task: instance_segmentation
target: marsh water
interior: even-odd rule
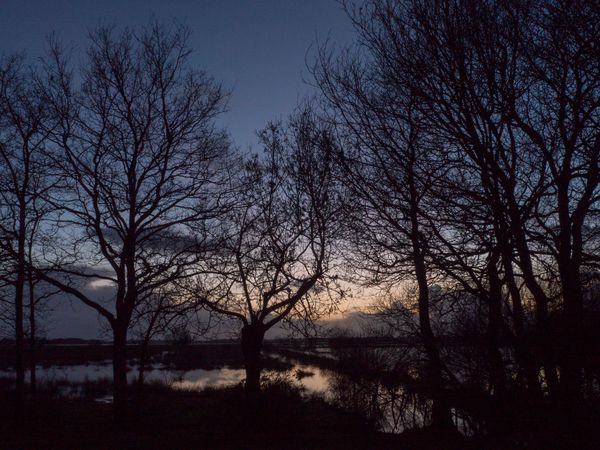
[[[236,368],[225,365],[211,369],[180,369],[160,364],[153,363],[146,366],[144,373],[144,379],[146,383],[161,383],[174,389],[181,390],[199,391],[209,388],[218,388],[234,386],[243,382],[245,378],[245,372],[243,368]],[[111,380],[113,370],[111,361],[107,361],[74,365],[40,366],[36,368],[37,379],[39,383],[44,384],[50,383],[61,386],[65,395],[78,395],[81,388],[87,384]],[[321,395],[326,396],[329,384],[330,373],[316,366],[293,362],[291,369],[281,370],[265,370],[263,375],[267,380],[271,378],[283,378],[299,387],[305,395]],[[129,384],[137,381],[139,374],[139,368],[135,363],[129,366],[128,377]],[[0,377],[13,377],[12,371],[0,371]],[[110,397],[103,396],[99,401],[109,401]]]
[[[264,383],[284,382],[298,388],[304,397],[317,396],[332,404],[362,416],[382,431],[396,433],[409,429],[421,427],[426,423],[431,404],[428,398],[403,385],[376,376],[364,377],[342,369],[337,358],[327,348],[317,352],[298,352],[299,359],[284,353],[270,352],[264,355],[267,362],[263,371]],[[110,382],[112,378],[112,366],[109,360],[79,364],[40,366],[36,369],[39,385],[51,384],[67,397],[78,397],[85,396],[99,402],[111,403]],[[154,359],[145,366],[143,382],[163,384],[177,390],[200,391],[205,389],[229,387],[242,384],[245,378],[245,370],[238,364],[222,364],[207,368],[188,367],[180,368],[171,364],[162,363]],[[475,425],[455,410],[455,423],[464,434],[472,434]],[[139,366],[133,361],[129,365],[128,382],[135,383],[139,375]],[[10,378],[13,372],[2,370],[0,376]]]

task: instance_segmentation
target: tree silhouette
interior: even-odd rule
[[[506,338],[514,347],[517,364],[531,392],[540,391],[538,355],[543,367],[543,386],[555,398],[576,399],[580,393],[583,355],[581,272],[595,258],[585,238],[594,236],[598,195],[598,116],[597,27],[598,4],[593,3],[465,1],[373,0],[358,4],[342,2],[359,36],[357,45],[336,54],[322,47],[314,72],[330,116],[344,138],[341,164],[347,175],[347,182],[361,199],[364,209],[354,215],[359,228],[355,242],[356,260],[373,273],[372,284],[387,277],[397,280],[410,275],[426,290],[428,276],[463,290],[486,307],[490,381],[500,392],[508,379],[500,347]],[[424,322],[420,328],[426,342],[430,326]],[[423,317],[430,299],[423,295]]]
[[[223,248],[211,265],[211,274],[196,281],[190,291],[208,310],[237,319],[242,323],[241,340],[246,370],[246,390],[254,394],[260,391],[261,350],[265,333],[274,326],[287,318],[314,319],[332,301],[331,290],[338,288],[330,276],[334,245],[339,226],[337,192],[332,170],[333,137],[327,129],[319,127],[309,108],[298,113],[285,128],[282,124],[272,124],[259,134],[266,151],[246,161],[235,206],[223,224],[226,237]]]
[[[61,210],[56,220],[63,230],[61,246],[47,256],[45,271],[39,273],[43,279],[97,311],[109,324],[113,332],[114,403],[117,419],[125,415],[127,358],[126,353],[127,334],[136,307],[176,280],[194,275],[195,265],[214,244],[206,223],[219,215],[226,203],[221,188],[227,176],[228,144],[226,137],[212,122],[223,109],[227,95],[207,74],[189,68],[188,30],[153,24],[137,32],[100,27],[91,33],[80,87],[74,83],[59,46],[55,45],[47,70],[49,87],[44,100],[50,103],[60,123],[51,133],[56,146],[52,162],[64,185],[50,200]],[[114,287],[114,298],[94,299],[86,289],[92,282]]]
[[[5,269],[1,275],[3,283],[12,287],[14,294],[14,325],[16,352],[15,368],[16,372],[17,416],[20,414],[24,395],[25,365],[24,360],[24,314],[25,296],[28,292],[30,331],[34,332],[36,298],[33,289],[35,282],[31,269],[32,249],[40,246],[42,232],[39,224],[50,209],[44,198],[54,184],[48,169],[47,147],[49,131],[57,123],[41,94],[43,88],[34,69],[27,67],[22,56],[14,55],[0,60],[0,247],[5,259]]]

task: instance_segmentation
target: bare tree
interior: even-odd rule
[[[561,363],[561,390],[566,398],[577,399],[581,392],[582,373],[583,317],[582,267],[584,261],[586,229],[595,226],[590,220],[600,198],[600,103],[598,99],[600,91],[600,66],[597,42],[600,38],[600,5],[597,1],[568,3],[559,1],[536,4],[521,42],[522,54],[520,82],[530,88],[519,96],[503,97],[508,106],[510,123],[523,134],[523,140],[547,167],[546,178],[549,186],[537,210],[540,233],[534,238],[545,247],[557,265],[561,291],[562,308]]]
[[[343,3],[360,37],[358,45],[337,55],[330,52],[326,46],[321,49],[313,73],[325,99],[325,105],[343,138],[343,153],[339,154],[338,162],[343,169],[347,186],[359,200],[353,207],[354,245],[357,266],[367,274],[367,282],[372,285],[386,284],[395,285],[414,279],[418,287],[417,306],[420,336],[428,360],[427,381],[433,401],[432,425],[437,428],[450,428],[452,424],[444,372],[448,372],[442,361],[438,340],[432,329],[430,313],[430,285],[434,272],[429,255],[436,239],[436,231],[426,213],[430,205],[427,200],[437,182],[447,172],[446,160],[440,157],[436,148],[444,143],[426,128],[427,118],[418,107],[418,99],[405,79],[400,42],[395,42],[396,23],[400,23],[402,2],[373,1],[359,7],[351,2]]]
[[[430,127],[459,149],[457,156],[477,169],[494,225],[494,230],[515,312],[520,310],[522,302],[514,279],[513,260],[515,260],[525,285],[535,300],[537,325],[543,354],[545,379],[551,392],[557,394],[558,380],[556,355],[560,358],[562,391],[570,398],[577,398],[581,381],[582,303],[580,275],[584,251],[583,234],[598,198],[598,117],[597,24],[598,5],[594,2],[571,5],[561,2],[465,2],[408,2],[407,10],[400,8],[385,23],[385,30],[393,34],[395,20],[408,11],[411,19],[401,19],[391,42],[404,50],[396,54],[402,62],[402,78],[419,100],[419,108],[429,119]],[[561,288],[558,308],[552,305],[554,298],[545,285],[553,276],[548,259],[556,264]],[[561,327],[553,328],[550,319],[552,309],[561,310]]]
[[[274,124],[259,133],[265,148],[265,154],[246,161],[236,207],[224,223],[226,239],[222,250],[212,266],[212,274],[197,280],[191,291],[206,308],[216,313],[234,318],[242,322],[241,343],[246,367],[246,390],[254,395],[260,391],[261,349],[265,333],[283,320],[313,319],[332,307],[331,301],[337,297],[333,292],[337,287],[331,275],[334,244],[338,230],[338,206],[332,169],[332,158],[335,143],[328,129],[318,126],[311,110],[302,110],[285,128],[282,124]]]
[[[466,291],[474,301],[481,301],[487,306],[488,350],[493,383],[500,388],[506,380],[500,348],[503,335],[515,348],[515,357],[532,391],[539,391],[541,378],[553,398],[561,393],[572,402],[580,394],[584,342],[581,273],[586,264],[594,265],[598,196],[598,62],[597,53],[599,5],[595,2],[473,1],[370,0],[356,7],[352,2],[343,2],[359,34],[359,45],[335,58],[323,50],[316,71],[317,79],[350,150],[342,160],[349,182],[360,195],[368,211],[357,214],[358,223],[369,223],[358,236],[378,245],[379,252],[357,240],[357,257],[368,262],[376,280],[409,262],[416,254],[409,226],[419,231],[427,274]],[[409,222],[411,207],[417,206],[417,229]],[[410,161],[417,161],[415,176],[417,191],[411,181]],[[405,231],[403,240],[390,232],[390,225]],[[409,149],[421,149],[415,160]],[[539,372],[538,355],[544,371]]]
[[[520,47],[513,40],[522,30],[520,20],[527,20],[527,11],[513,11],[499,3],[466,2],[459,4],[442,3],[430,6],[420,1],[409,4],[413,19],[404,22],[404,30],[395,38],[406,44],[407,51],[403,53],[404,63],[403,78],[420,100],[419,106],[435,133],[441,135],[450,151],[446,155],[465,173],[465,160],[482,187],[483,201],[488,208],[496,248],[500,251],[512,300],[517,333],[522,335],[522,295],[516,287],[517,282],[514,278],[513,259],[517,261],[523,280],[535,300],[537,325],[543,350],[544,368],[549,389],[556,390],[557,378],[549,322],[549,299],[536,269],[535,246],[529,238],[528,231],[535,222],[534,211],[545,188],[545,167],[536,156],[524,154],[520,135],[505,121],[506,109],[501,97],[518,95],[519,84],[516,77]],[[413,39],[410,30],[420,30]]]
[[[39,247],[39,224],[48,209],[43,199],[52,186],[47,168],[46,148],[49,132],[56,122],[50,115],[50,110],[42,98],[34,69],[26,66],[24,57],[16,55],[0,61],[0,246],[7,260],[7,270],[3,272],[3,281],[14,288],[14,326],[16,350],[16,369],[17,416],[20,412],[24,396],[25,365],[24,360],[24,314],[25,294],[29,288],[31,298],[33,281],[28,267],[34,247]],[[34,304],[30,302],[30,320],[34,320]]]
[[[121,419],[126,413],[127,336],[136,307],[176,280],[192,276],[197,265],[214,243],[209,224],[225,206],[223,184],[227,176],[228,141],[224,133],[215,127],[213,119],[223,110],[227,96],[219,85],[205,74],[189,68],[188,28],[173,28],[154,24],[137,32],[101,27],[91,33],[80,86],[75,83],[59,46],[54,45],[47,67],[48,88],[45,100],[51,104],[61,124],[51,133],[56,146],[53,163],[64,188],[50,199],[61,210],[56,219],[62,230],[60,247],[46,253],[45,271],[35,271],[44,280],[92,308],[109,323],[113,334],[114,404],[116,418]],[[85,288],[96,283],[114,287],[112,298],[94,299]]]

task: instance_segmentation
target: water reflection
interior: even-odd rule
[[[144,372],[144,379],[150,383],[158,382],[171,386],[176,389],[197,390],[208,388],[221,387],[240,383],[246,377],[243,369],[232,369],[226,366],[209,370],[200,369],[188,370],[178,370],[159,365],[147,366]],[[36,370],[39,383],[53,383],[76,384],[99,382],[112,379],[112,366],[109,361],[104,363],[65,366],[39,367]],[[138,377],[138,369],[135,365],[127,373],[128,383],[134,383]],[[0,377],[13,378],[13,372],[7,371],[0,371]]]
[[[342,371],[321,368],[315,365],[304,364],[292,357],[285,357],[274,354],[268,355],[277,358],[294,367],[293,371],[298,384],[305,389],[305,394],[318,394],[330,403],[362,417],[379,430],[392,433],[399,433],[407,429],[422,427],[427,423],[431,410],[431,402],[426,396],[411,391],[397,382],[393,383],[380,377],[381,371],[389,368],[389,354],[381,349],[352,349],[349,353],[343,354],[339,350],[335,352],[335,361]]]
[[[186,390],[199,391],[208,388],[212,388],[223,387],[231,385],[236,385],[242,382],[245,378],[245,374],[244,370],[238,369],[233,369],[226,367],[218,369],[210,370],[196,369],[177,374],[173,379],[166,381],[172,388],[180,390]]]
[[[402,386],[387,384],[375,378],[361,378],[346,374],[330,372],[329,376],[328,397],[329,401],[336,405],[354,413],[362,415],[367,421],[382,431],[394,433],[399,433],[407,429],[422,427],[427,423],[431,408],[431,402],[426,397],[415,392],[411,392]]]
[[[217,388],[236,385],[242,382],[245,378],[245,370],[238,368],[231,368],[227,366],[211,369],[180,370],[160,365],[149,365],[144,372],[144,378],[147,383],[160,383],[170,386],[175,389],[198,391],[209,388]],[[109,361],[101,363],[65,366],[37,367],[37,377],[40,384],[48,383],[64,385],[63,393],[72,396],[77,395],[79,391],[76,386],[81,384],[108,381],[112,380],[112,366]],[[307,394],[317,394],[324,395],[328,388],[328,373],[315,366],[296,363],[290,370],[285,371],[298,387],[302,388]],[[127,374],[129,383],[136,383],[138,376],[138,367],[132,366]],[[10,371],[0,371],[0,378],[11,378],[15,375]],[[264,375],[268,377],[277,371],[265,371]]]
[[[325,368],[315,364],[301,362],[300,358],[288,357],[272,353],[267,356],[280,360],[287,369],[264,370],[264,380],[284,379],[298,387],[304,396],[320,396],[330,403],[360,416],[382,431],[396,433],[409,429],[422,427],[429,423],[431,403],[427,397],[400,383],[398,378],[381,376],[381,371],[389,360],[384,353],[370,351],[360,355],[354,351],[352,356],[338,354],[336,365],[329,365]],[[41,383],[51,383],[58,387],[62,395],[69,397],[85,396],[100,402],[111,402],[113,398],[109,394],[112,369],[110,361],[102,363],[67,366],[38,367],[38,378]],[[178,390],[198,391],[206,389],[238,385],[246,378],[244,369],[225,366],[212,369],[179,370],[160,364],[146,366],[144,378],[147,383],[160,383]],[[460,416],[460,411],[454,410],[455,423],[464,434],[471,434],[473,427],[466,418]],[[128,373],[129,383],[137,382],[138,371],[136,366],[132,366]],[[12,372],[0,372],[0,377],[12,378]],[[94,383],[104,383],[104,387],[97,387]]]

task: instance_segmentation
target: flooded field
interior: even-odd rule
[[[263,383],[285,383],[294,389],[298,389],[304,398],[319,397],[331,404],[353,413],[359,414],[381,431],[398,433],[408,429],[419,428],[426,424],[431,405],[427,396],[403,384],[400,379],[385,374],[389,360],[389,353],[397,350],[381,348],[376,349],[358,348],[333,351],[329,348],[307,349],[271,349],[264,354]],[[184,350],[156,351],[145,366],[143,375],[144,383],[165,385],[175,390],[192,391],[230,387],[243,384],[246,374],[237,351],[237,346],[231,345],[214,347],[198,345]],[[112,367],[109,359],[82,362],[76,358],[56,358],[63,363],[39,365],[35,370],[39,385],[51,385],[67,398],[86,397],[102,403],[112,403],[111,387]],[[455,408],[455,423],[464,434],[472,434],[477,425],[464,418]],[[139,361],[133,358],[129,364],[128,381],[133,385],[139,381]],[[0,371],[0,378],[10,378],[12,373],[9,367]],[[76,348],[68,350],[73,354],[85,352],[83,348],[78,352]],[[96,350],[95,356],[99,358],[103,352]]]
[[[245,372],[243,368],[233,368],[226,365],[212,369],[179,369],[160,364],[149,364],[144,371],[144,379],[146,383],[161,383],[180,390],[200,391],[209,388],[219,388],[237,385],[243,382],[245,378]],[[36,368],[38,382],[64,385],[64,395],[76,395],[78,385],[112,380],[112,366],[110,360],[92,363],[57,366],[40,366]],[[283,370],[265,370],[262,378],[284,377],[308,395],[325,395],[330,384],[331,373],[316,366],[303,364],[298,362],[290,363],[291,368]],[[139,366],[131,365],[128,372],[128,383],[135,383],[139,376]],[[3,370],[0,373],[1,378],[12,378],[12,371]]]

